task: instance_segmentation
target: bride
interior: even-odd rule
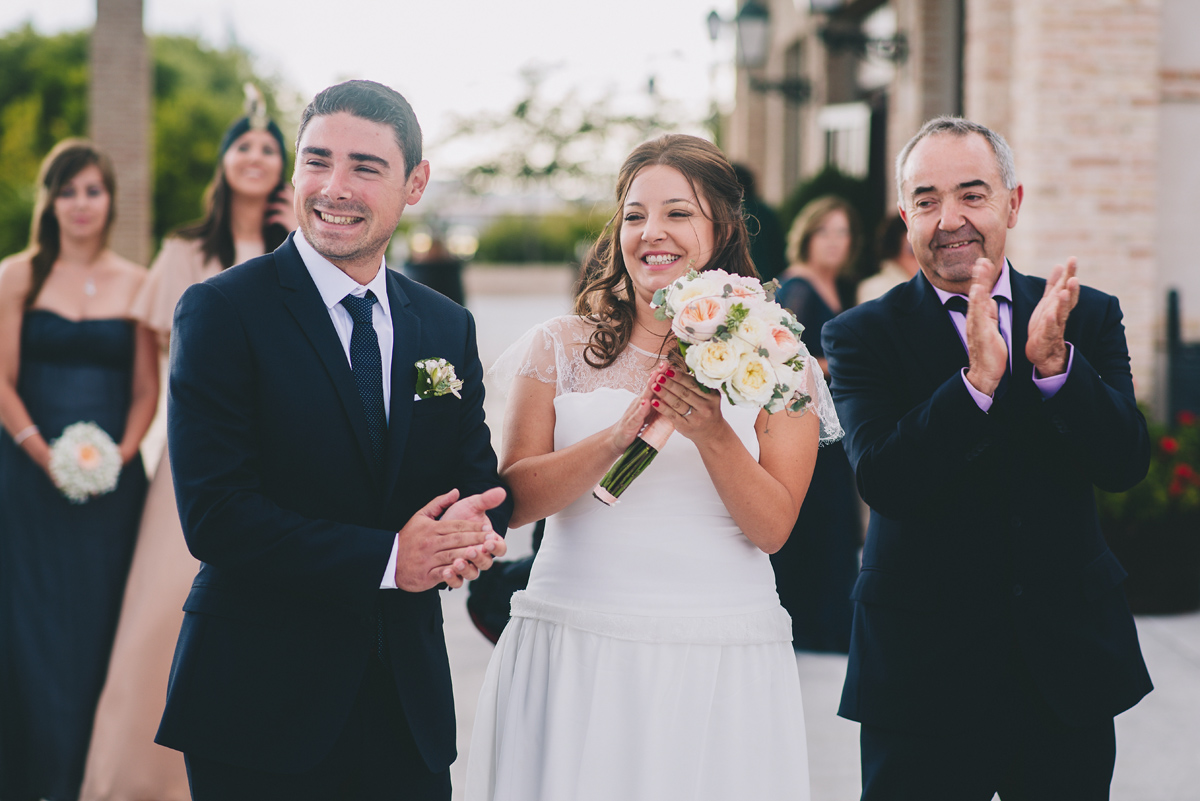
[[[654,293],[695,268],[754,275],[741,208],[741,189],[727,160],[715,146],[694,136],[670,135],[641,145],[628,157],[617,180],[618,209],[593,252],[594,269],[572,314],[538,326],[502,357],[495,370],[511,381],[500,468],[515,498],[513,525],[551,518],[526,591],[513,596],[512,617],[492,657],[480,696],[467,773],[466,797],[474,801],[773,798],[808,799],[808,777],[800,690],[788,616],[779,603],[768,555],[781,547],[791,531],[812,474],[819,441],[841,435],[819,369],[806,374],[816,413],[759,413],[702,390],[683,368],[668,320],[656,320],[650,302]],[[590,491],[646,424],[661,414],[677,432],[613,508],[594,500]]]

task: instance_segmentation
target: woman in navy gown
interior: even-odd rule
[[[0,798],[4,801],[69,801],[77,797],[97,698],[101,689],[147,483],[138,447],[155,413],[158,380],[154,334],[139,329],[127,313],[146,271],[106,248],[114,211],[114,178],[110,161],[85,140],[68,140],[55,147],[41,165],[30,247],[0,263],[0,491]],[[115,490],[77,505],[66,499],[50,475],[50,446],[67,425],[93,421],[117,443],[123,467]]]
[[[812,480],[791,536],[771,558],[780,600],[793,619],[793,644],[796,650],[848,653],[852,616],[851,592],[858,573],[862,526],[853,473],[840,442],[820,449]],[[802,340],[829,379],[820,339],[823,325],[842,311],[835,282],[839,273],[856,259],[861,243],[860,225],[854,209],[843,199],[827,195],[805,205],[789,233],[788,256],[790,265],[779,278],[783,283],[775,299],[793,312],[805,327]]]

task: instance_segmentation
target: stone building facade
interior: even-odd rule
[[[1026,197],[1018,225],[1010,234],[1008,255],[1020,271],[1042,275],[1071,255],[1078,256],[1082,281],[1120,297],[1139,395],[1152,402],[1160,400],[1164,378],[1166,295],[1171,288],[1180,291],[1184,340],[1200,341],[1200,264],[1190,234],[1200,221],[1200,162],[1195,131],[1200,130],[1200,6],[1192,0],[848,0],[838,3],[804,0],[760,0],[769,10],[771,47],[767,65],[756,71],[739,68],[736,107],[727,124],[725,143],[729,156],[757,168],[764,197],[778,203],[803,179],[831,162],[874,180],[889,211],[896,203],[892,164],[897,152],[926,119],[939,114],[961,114],[1002,132],[1013,146]],[[753,91],[750,84],[806,77],[813,89],[809,101],[799,106],[774,93]],[[838,46],[830,31],[858,35],[860,51]],[[900,58],[883,58],[902,40]],[[832,5],[835,10],[818,14],[812,8]]]
[[[137,263],[147,265],[151,257],[153,162],[151,74],[147,41],[143,30],[143,0],[96,0],[96,21],[91,38],[89,107],[90,137],[113,160],[117,179],[117,214],[110,245],[115,251]]]

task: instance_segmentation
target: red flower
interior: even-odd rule
[[[1168,493],[1170,497],[1175,498],[1180,496],[1184,490],[1181,482],[1177,477],[1171,483],[1168,488]]]
[[[1171,437],[1162,437],[1159,444],[1162,451],[1168,455],[1173,455],[1179,451],[1179,445],[1177,440]]]
[[[1192,467],[1184,462],[1176,466],[1174,473],[1176,480],[1186,480],[1195,483],[1200,477]]]
[[[1198,417],[1195,413],[1189,410],[1181,410],[1177,416],[1177,421],[1180,426],[1190,426],[1196,424]]]

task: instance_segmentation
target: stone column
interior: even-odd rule
[[[118,253],[140,264],[148,264],[151,256],[152,208],[153,180],[151,77],[148,45],[143,28],[143,0],[96,0],[97,15],[91,42],[89,108],[90,138],[113,159],[117,180],[117,214],[110,245]]]

